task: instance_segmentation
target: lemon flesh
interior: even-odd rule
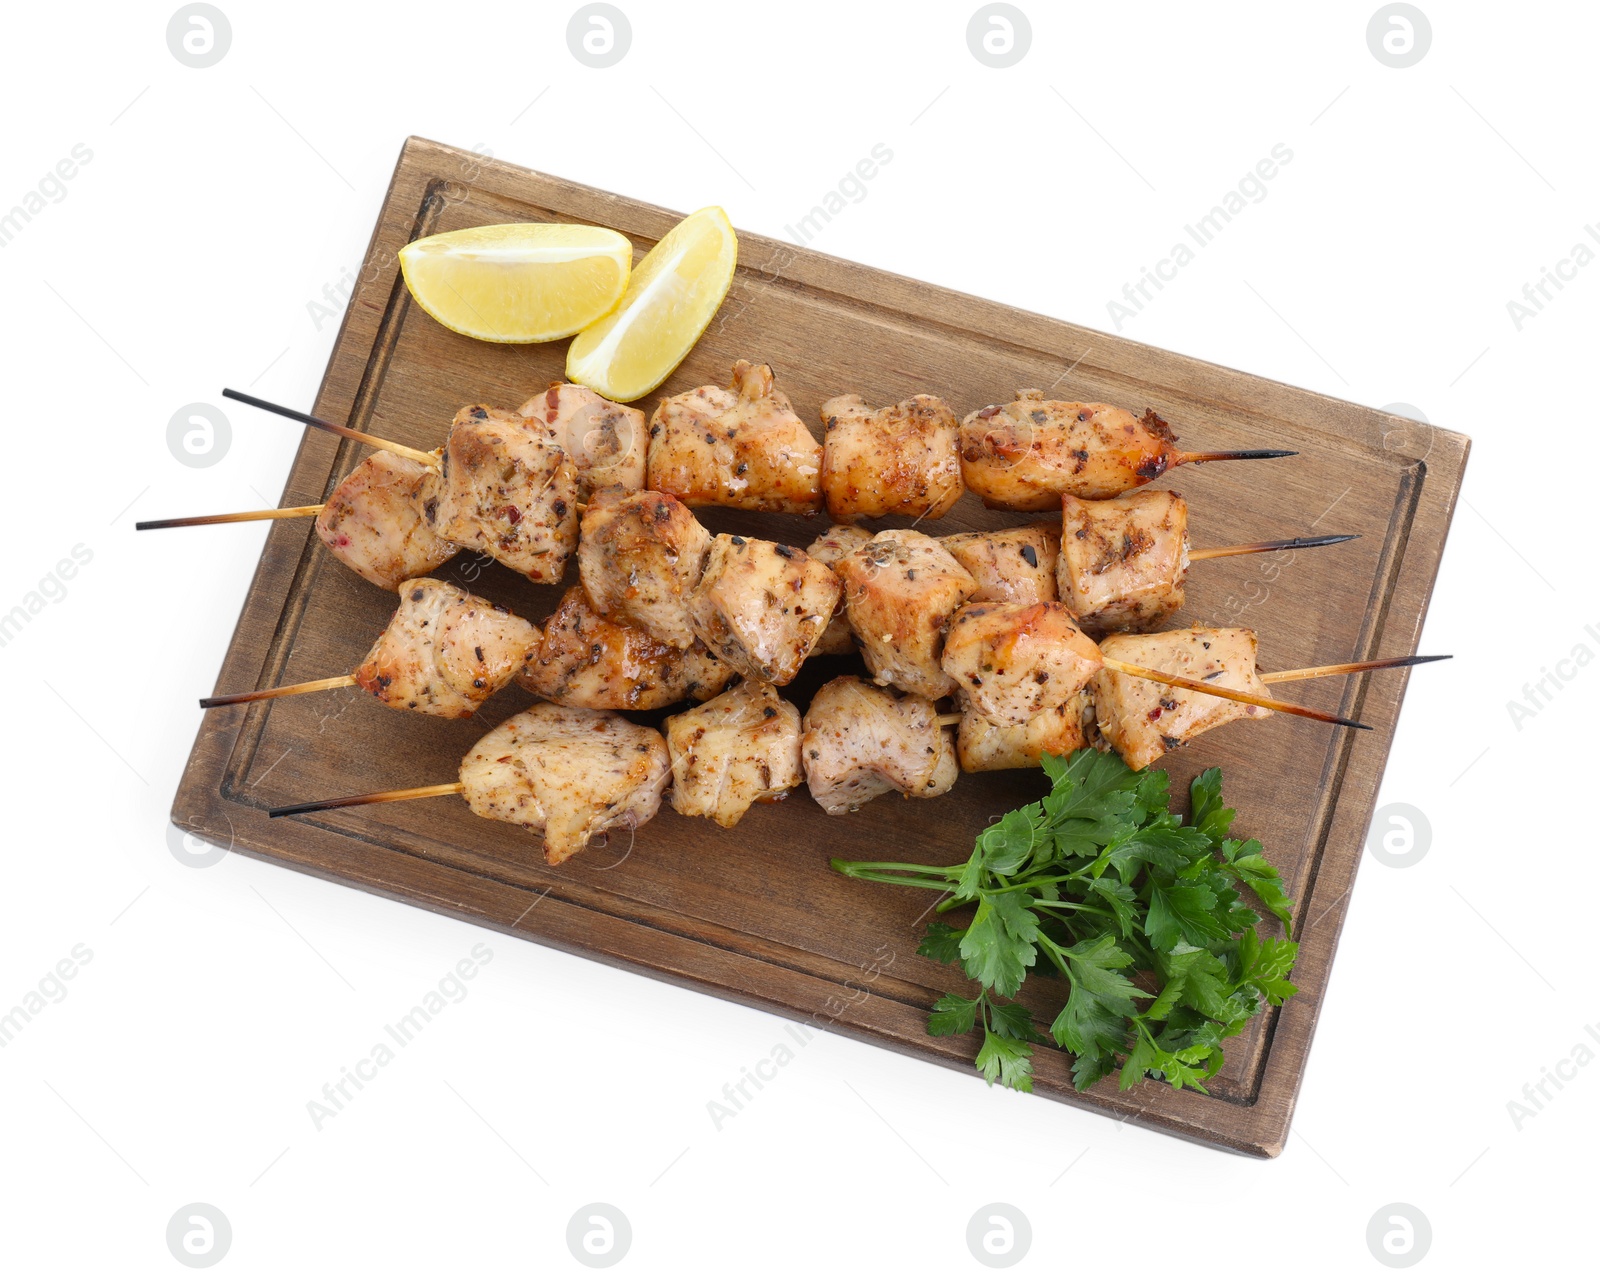
[[[503,343],[534,343],[568,337],[608,314],[624,294],[630,275],[632,252],[630,241],[616,231],[594,226],[532,223],[483,226],[438,234],[408,243],[399,253],[400,266],[411,295],[425,312],[452,331],[482,340]]]
[[[709,206],[690,215],[673,228],[634,268],[619,306],[599,321],[581,331],[568,350],[567,377],[615,401],[635,401],[660,385],[688,354],[719,308],[730,286],[737,260],[737,237],[723,209]]]

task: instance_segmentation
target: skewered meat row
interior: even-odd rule
[[[386,706],[432,716],[460,719],[471,715],[490,697],[522,673],[539,648],[542,633],[533,624],[446,581],[424,577],[409,581],[401,590],[398,608],[360,666],[347,675],[200,700],[202,708],[229,706],[349,686],[360,687]]]
[[[1356,537],[1347,535],[1281,540],[1191,552],[1187,536],[1187,502],[1175,492],[1144,490],[1099,501],[1061,495],[1062,525],[1045,522],[993,531],[959,533],[933,539],[974,581],[965,602],[1064,603],[1083,632],[1094,639],[1119,631],[1144,632],[1157,627],[1183,606],[1190,560],[1254,552],[1322,546]],[[807,549],[813,556],[834,566],[875,539],[857,527],[834,527]],[[850,652],[852,638],[848,616],[837,616],[817,652]],[[903,688],[926,693],[929,687],[897,681]]]
[[[754,802],[780,800],[804,779],[817,803],[830,815],[851,812],[880,795],[898,790],[907,798],[929,798],[950,790],[958,772],[1038,765],[1042,752],[1064,755],[1086,745],[1116,750],[1131,767],[1142,768],[1204,732],[1237,719],[1258,717],[1266,707],[1307,712],[1271,700],[1264,683],[1401,666],[1433,659],[1408,657],[1260,675],[1255,666],[1256,639],[1249,630],[1194,628],[1187,631],[1110,637],[1104,646],[1148,663],[1138,667],[1104,653],[1102,667],[1061,703],[1018,724],[994,723],[972,705],[959,717],[940,716],[933,701],[844,675],[819,689],[804,717],[768,684],[749,679],[666,722],[667,737],[608,712],[541,702],[485,736],[462,763],[459,782],[320,801],[271,810],[272,816],[454,793],[464,793],[473,812],[544,831],[546,860],[558,865],[608,828],[640,826],[654,815],[669,782],[676,811],[733,826]],[[1221,703],[1214,695],[1243,691],[1254,701]],[[1182,679],[1173,685],[1149,685],[1164,676]],[[947,727],[956,722],[961,727],[954,744]]]
[[[938,519],[970,487],[991,507],[1047,509],[1064,493],[1092,499],[1134,488],[1177,464],[1290,454],[1277,451],[1180,453],[1166,424],[1149,411],[1141,421],[1109,405],[1046,401],[1040,391],[1022,391],[1015,402],[974,411],[958,427],[948,406],[926,393],[875,410],[851,393],[824,402],[825,443],[816,442],[776,384],[770,367],[741,360],[734,365],[732,387],[706,386],[661,400],[646,432],[643,414],[574,384],[555,383],[513,413],[478,405],[458,411],[446,447],[425,453],[226,389],[226,395],[397,454],[388,460],[365,460],[323,505],[138,523],[141,529],[318,514],[317,531],[328,548],[368,580],[391,590],[439,565],[462,546],[475,547],[536,582],[557,582],[574,543],[578,505],[602,487],[651,488],[689,504],[811,514],[825,503],[837,522],[898,513]]]
[[[1143,486],[1179,464],[1288,455],[1288,451],[1183,452],[1167,423],[1148,409],[1142,418],[1108,404],[1047,400],[1040,390],[1020,390],[1012,403],[983,407],[960,421],[941,399],[924,393],[876,410],[856,393],[829,398],[820,409],[825,438],[819,446],[773,381],[771,368],[738,361],[731,390],[709,385],[663,400],[652,419],[646,484],[694,506],[716,504],[750,510],[811,513],[824,505],[837,523],[896,514],[937,520],[970,488],[989,507],[1034,512],[1058,508],[1063,495],[1100,500]]]
[[[396,612],[360,667],[352,675],[200,700],[203,707],[226,706],[351,685],[361,687],[386,706],[450,718],[467,717],[513,679],[529,692],[558,704],[596,709],[651,710],[688,699],[705,700],[722,690],[736,673],[697,641],[685,651],[656,640],[638,629],[610,622],[592,611],[581,587],[572,586],[542,628],[445,581],[424,577],[404,585]]]

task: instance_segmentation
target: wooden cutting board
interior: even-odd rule
[[[461,799],[445,798],[269,821],[266,808],[325,796],[455,780],[458,760],[482,733],[529,703],[511,687],[471,720],[445,722],[384,709],[354,689],[207,712],[176,797],[173,821],[198,835],[265,859],[972,1072],[973,1038],[929,1038],[926,1009],[963,977],[915,954],[927,901],[921,892],[847,880],[827,868],[830,856],[948,863],[966,858],[974,835],[997,815],[1042,793],[1038,771],[966,775],[940,800],[879,799],[851,816],[826,817],[805,793],[752,810],[733,831],[664,810],[642,830],[550,869],[535,835],[472,816]],[[1186,620],[1257,627],[1265,669],[1414,653],[1469,448],[1466,437],[752,235],[741,235],[739,273],[718,318],[656,397],[726,380],[735,357],[768,362],[808,424],[828,396],[854,390],[876,405],[930,391],[964,414],[1024,389],[1160,412],[1188,450],[1290,447],[1297,459],[1180,469],[1160,482],[1188,496],[1196,547],[1317,533],[1360,533],[1359,541],[1330,549],[1198,563],[1191,572]],[[1394,674],[1294,685],[1295,700],[1361,718],[1375,729],[1364,734],[1282,716],[1220,729],[1166,760],[1177,792],[1203,767],[1221,765],[1238,833],[1260,838],[1297,898],[1299,995],[1229,1045],[1229,1062],[1204,1096],[1149,1082],[1120,1094],[1111,1080],[1076,1094],[1064,1052],[1038,1048],[1036,1093],[1245,1153],[1276,1156],[1284,1141],[1407,677]],[[429,450],[441,442],[456,408],[471,401],[512,408],[563,374],[566,345],[495,346],[449,333],[413,304],[398,274],[396,250],[413,237],[506,220],[586,222],[620,229],[642,255],[681,215],[417,138],[403,149],[314,409],[317,415]],[[215,687],[224,694],[351,671],[390,617],[395,601],[345,569],[322,548],[308,519],[274,523]],[[365,453],[360,446],[308,430],[283,493],[284,505],[317,504]],[[464,552],[437,574],[540,620],[560,596]],[[701,510],[709,527],[807,545],[821,520]],[[986,511],[969,495],[935,528],[941,533],[1017,524],[1026,516]],[[822,680],[857,669],[855,658],[818,659],[785,693],[803,706]],[[1036,1015],[1050,1019],[1057,986],[1038,980]]]

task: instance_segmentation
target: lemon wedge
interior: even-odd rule
[[[554,340],[574,334],[606,315],[624,294],[630,274],[632,251],[629,240],[615,230],[583,225],[530,223],[483,226],[443,233],[413,241],[399,251],[401,269],[412,296],[425,312],[452,331],[482,340],[503,343],[530,343]]]
[[[568,350],[567,377],[615,401],[635,401],[660,385],[687,355],[706,328],[729,290],[737,259],[737,238],[724,210],[709,206],[690,215],[673,228],[635,267],[618,308],[579,334]]]

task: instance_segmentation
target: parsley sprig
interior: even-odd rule
[[[1297,990],[1289,979],[1298,949],[1294,940],[1257,935],[1262,916],[1241,899],[1246,888],[1290,932],[1291,902],[1258,841],[1229,838],[1235,811],[1222,804],[1220,769],[1208,769],[1193,781],[1188,822],[1168,809],[1168,776],[1159,770],[1132,771],[1115,755],[1084,749],[1064,759],[1045,754],[1042,762],[1053,789],[1040,800],[1008,813],[981,833],[967,862],[950,866],[833,860],[833,868],[854,878],[948,892],[937,911],[976,905],[965,929],[937,921],[929,923],[918,953],[962,968],[979,987],[975,998],[947,993],[932,1008],[927,1030],[936,1037],[983,1031],[975,1064],[989,1082],[1031,1091],[1033,1046],[1051,1041],[1074,1056],[1073,1081],[1080,1091],[1119,1069],[1122,1090],[1151,1075],[1198,1091],[1224,1064],[1223,1046],[1266,1004],[1279,1005]],[[1025,1005],[1013,1001],[1031,971],[1066,983],[1067,999],[1043,1034]]]

